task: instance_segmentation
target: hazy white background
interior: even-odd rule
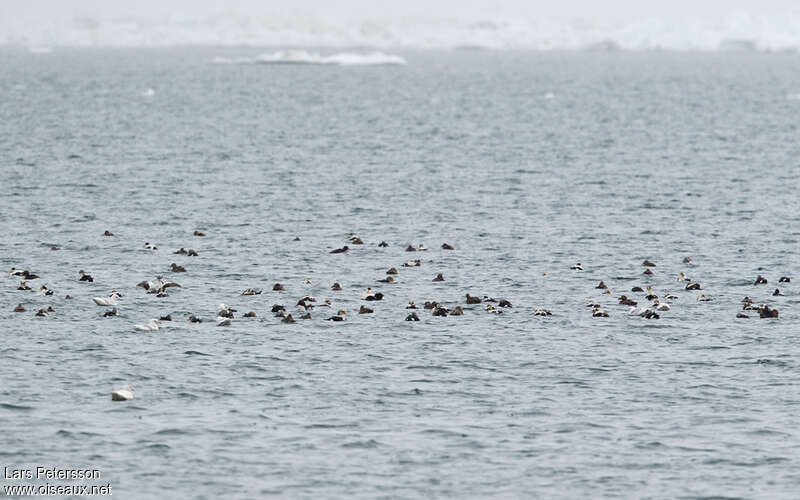
[[[727,40],[748,40],[761,49],[796,49],[800,44],[800,0],[668,0],[652,1],[618,0],[605,1],[573,0],[441,1],[296,0],[283,2],[247,0],[145,0],[127,1],[95,0],[0,0],[0,44],[31,45],[173,45],[178,44],[316,46],[437,47],[478,46],[496,48],[576,48],[608,41],[625,48],[715,49]]]

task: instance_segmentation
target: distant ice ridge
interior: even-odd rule
[[[401,56],[376,52],[361,53],[351,52],[343,52],[321,57],[319,53],[302,50],[287,50],[263,54],[254,58],[244,57],[229,58],[225,57],[216,57],[211,61],[218,64],[311,64],[348,66],[359,65],[402,65],[407,63]]]
[[[57,20],[12,18],[0,15],[0,44],[33,47],[83,46],[163,46],[186,45],[275,47],[312,47],[342,50],[349,47],[361,47],[389,51],[398,48],[427,48],[442,49],[465,48],[558,50],[592,49],[609,50],[736,50],[775,51],[800,49],[800,8],[779,16],[732,13],[712,18],[649,19],[613,24],[590,21],[577,22],[555,21],[539,17],[521,16],[471,17],[456,13],[450,18],[423,18],[407,17],[333,19],[314,12],[253,16],[230,9],[218,14],[194,18],[186,16],[103,18],[99,15]],[[353,59],[343,58],[337,64],[364,64],[367,59],[357,57]],[[333,63],[314,61],[309,64]]]

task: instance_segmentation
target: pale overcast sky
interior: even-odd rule
[[[792,11],[797,12],[800,0],[607,0],[508,0],[504,1],[474,0],[412,0],[390,1],[350,0],[294,0],[290,1],[250,0],[213,1],[209,0],[147,0],[125,1],[91,0],[2,0],[2,15],[49,18],[59,16],[92,15],[101,18],[114,16],[151,17],[165,16],[198,17],[232,9],[248,14],[261,15],[282,12],[313,11],[320,15],[349,18],[396,16],[407,16],[415,18],[436,17],[485,17],[499,14],[508,15],[544,16],[555,19],[589,18],[602,22],[620,22],[645,17],[668,18],[707,17],[739,11],[750,14],[771,16]]]
[[[232,46],[240,45],[269,46],[345,47],[350,46],[439,48],[469,46],[499,48],[572,49],[610,42],[627,49],[715,50],[729,41],[745,41],[760,49],[800,49],[800,0],[433,0],[294,0],[282,2],[271,0],[116,0],[0,0],[0,45],[135,46],[192,45]]]

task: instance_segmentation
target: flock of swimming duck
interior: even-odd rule
[[[638,316],[648,319],[660,319],[660,313],[671,310],[671,304],[679,297],[668,292],[660,296],[653,291],[652,286],[642,287],[634,286],[629,293],[644,293],[644,300],[631,298],[626,295],[619,296],[618,304],[627,307],[627,315]],[[333,308],[331,299],[320,301],[309,295],[303,295],[294,305],[274,304],[270,312],[285,323],[294,323],[297,319],[310,320],[314,309]],[[445,305],[436,301],[426,301],[420,307],[412,300],[407,306],[406,321],[420,321],[418,309],[429,310],[432,316],[459,316],[465,313],[460,304]],[[465,305],[485,304],[485,312],[500,315],[504,309],[513,307],[510,301],[486,296],[480,297],[465,293]],[[159,275],[153,280],[145,280],[136,285],[147,293],[160,297],[169,296],[169,288],[181,288],[180,284],[170,281]],[[778,310],[766,304],[756,304],[749,296],[742,299],[742,311],[737,314],[736,318],[749,318],[748,312],[756,313],[762,318],[778,318]],[[107,297],[92,297],[93,303],[105,309],[103,317],[118,316],[123,294],[113,289]],[[366,304],[359,305],[358,314],[373,314],[372,303],[383,300],[384,294],[369,287],[359,296]],[[12,267],[9,273],[11,277],[21,279],[17,290],[34,291],[29,283],[40,278],[30,271]],[[236,316],[237,309],[222,303],[216,309],[216,325],[222,327],[231,325]],[[173,317],[169,314],[133,326],[133,330],[145,332],[157,331],[164,322],[171,321]],[[677,281],[688,291],[699,291],[703,288],[700,283],[689,278],[683,271],[677,275]],[[347,245],[331,250],[330,254],[347,254],[350,250],[350,245],[364,245],[364,241],[355,234],[349,234]],[[609,317],[610,313],[598,302],[590,300],[587,305],[593,317]],[[386,270],[386,276],[376,281],[387,284],[394,284],[399,271],[395,266]],[[347,320],[347,311],[339,310],[334,314],[328,314],[326,320],[336,322]],[[652,275],[656,264],[646,259],[642,264],[645,275]],[[198,251],[181,248],[173,253],[190,257],[199,257]],[[77,275],[78,282],[94,282],[93,277],[81,269]],[[51,307],[36,309],[35,316],[45,317],[56,311]],[[41,285],[35,293],[40,296],[50,296],[55,293],[45,285]],[[401,264],[404,268],[420,267],[423,259],[414,259]],[[417,246],[408,245],[405,252],[423,252],[428,249],[421,244]],[[612,290],[601,280],[595,288],[610,296]],[[244,296],[260,295],[263,291],[253,288],[248,288],[240,293]],[[172,273],[186,273],[185,267],[172,262],[170,269]],[[551,316],[552,312],[543,308],[538,308],[532,313],[536,316]],[[769,280],[759,275],[753,285],[767,285]],[[198,324],[204,320],[198,316],[188,315],[187,321]],[[703,302],[712,301],[702,291],[696,300]],[[433,277],[432,282],[446,281],[442,273],[438,273]],[[285,291],[284,285],[275,282],[272,291]],[[147,242],[142,247],[149,250],[157,250],[157,245]],[[443,251],[456,250],[452,245],[445,243],[440,246]],[[575,272],[583,272],[583,266],[579,263],[570,267]],[[792,282],[788,276],[781,276],[777,281],[782,284]],[[340,283],[333,283],[330,291],[343,291]],[[17,313],[27,312],[21,302],[13,311]],[[245,318],[257,317],[255,311],[244,313]],[[390,245],[382,240],[377,246],[384,249]],[[206,236],[202,231],[194,231],[194,237]],[[691,257],[685,257],[684,264],[691,265]],[[777,289],[771,295],[782,295],[781,290]],[[107,231],[102,235],[112,237],[113,233]],[[68,294],[64,299],[72,299]]]
[[[619,305],[627,307],[626,314],[652,320],[659,319],[661,314],[670,310],[679,297],[669,292],[659,295],[651,287],[633,286],[630,291],[615,299]],[[310,320],[315,309],[333,310],[331,299],[319,300],[309,295],[303,295],[294,305],[274,304],[269,311],[283,323],[294,323],[298,320]],[[420,309],[429,311],[432,316],[460,316],[466,313],[459,303],[447,305],[436,301],[426,301],[420,306],[411,300],[405,308],[405,321],[420,321]],[[510,300],[476,296],[465,293],[465,306],[475,306],[491,314],[502,314],[505,309],[513,307]],[[43,284],[35,290],[29,283],[41,278],[31,271],[12,267],[9,272],[10,277],[21,280],[16,290],[34,292],[38,296],[53,296],[55,292]],[[746,295],[741,302],[741,311],[736,314],[736,318],[749,318],[752,313],[762,318],[778,318],[779,310],[764,303],[758,304]],[[167,297],[171,288],[183,288],[179,284],[160,275],[153,280],[143,280],[135,286],[157,297]],[[103,317],[117,316],[124,296],[114,288],[106,297],[92,297],[92,301],[96,306],[104,308]],[[369,287],[360,294],[361,303],[357,314],[374,314],[374,303],[384,300],[384,293]],[[708,303],[713,298],[706,295],[701,284],[680,271],[675,279],[685,291],[700,292],[695,300]],[[223,303],[216,308],[216,326],[223,327],[230,326],[236,317],[237,309]],[[133,326],[134,331],[145,332],[157,331],[164,322],[173,321],[171,313]],[[355,234],[349,234],[347,245],[331,250],[330,254],[348,254],[351,245],[364,245],[364,241]],[[610,317],[609,310],[593,299],[586,304],[593,317]],[[133,388],[127,387],[112,392],[112,400],[123,401],[133,399]],[[378,283],[395,284],[400,273],[397,267],[390,267]],[[324,314],[326,321],[339,322],[347,320],[347,311]],[[653,275],[657,265],[649,260],[643,260],[643,275]],[[174,254],[190,257],[198,257],[199,253],[193,249],[179,248]],[[94,278],[83,270],[79,270],[76,277],[77,282],[94,282]],[[46,317],[56,312],[51,306],[35,310],[36,317]],[[400,268],[416,268],[422,266],[422,259],[418,258],[403,263]],[[604,295],[612,295],[611,289],[601,280],[594,288]],[[172,263],[169,270],[175,274],[188,272],[184,266]],[[242,296],[261,295],[262,289],[248,288],[241,292]],[[769,280],[759,274],[753,282],[754,286],[768,285]],[[421,245],[405,247],[406,252],[426,252],[427,248]],[[549,310],[536,307],[533,316],[553,316]],[[337,281],[329,287],[332,292],[343,292],[342,286]],[[445,282],[444,273],[436,273],[431,282]],[[201,323],[203,319],[192,314],[185,319],[192,323]],[[790,277],[782,276],[776,281],[785,286],[792,281]],[[572,272],[581,273],[585,268],[579,263],[571,266]],[[20,302],[12,312],[23,313],[28,310]],[[442,252],[456,250],[452,245],[445,243],[441,245]],[[285,285],[274,283],[272,291],[286,291]],[[142,248],[155,251],[156,245],[146,241]],[[258,316],[255,311],[243,313],[244,319]],[[390,246],[385,240],[376,245],[382,249]],[[194,231],[194,237],[205,237],[202,231]],[[775,289],[771,296],[782,296],[780,289]],[[687,257],[682,261],[689,266],[692,262],[692,258]],[[628,294],[643,294],[643,297],[628,297]],[[103,236],[113,237],[113,233],[106,231]],[[64,299],[71,300],[72,296],[66,295]],[[304,284],[312,284],[307,278]]]

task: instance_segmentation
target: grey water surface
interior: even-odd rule
[[[119,498],[756,498],[796,498],[800,493],[800,323],[798,315],[800,208],[800,58],[797,54],[425,51],[404,53],[406,66],[213,64],[214,56],[258,55],[255,49],[57,49],[43,54],[0,48],[0,269],[23,268],[39,274],[30,291],[18,291],[19,278],[0,276],[0,464],[97,468]],[[616,299],[623,293],[646,305],[636,285],[679,296],[657,321],[629,315]],[[315,307],[312,319],[284,325],[269,312],[273,304],[293,305],[305,294],[333,301],[332,309]],[[408,300],[464,306],[464,316],[435,317],[420,308],[420,323],[404,321]],[[745,295],[780,310],[778,319],[735,319]],[[183,285],[161,299],[134,285],[160,274]],[[105,318],[91,299],[114,290],[122,292],[119,317]],[[467,293],[512,301],[501,315],[464,302]],[[367,286],[386,294],[370,316],[356,314]],[[219,302],[240,311],[229,328],[214,326]],[[158,332],[135,332],[132,326],[171,313]],[[346,254],[330,254],[351,232],[365,240]],[[112,403],[110,391],[132,383],[135,399]],[[681,270],[703,286],[688,292],[676,277]],[[594,318],[585,303],[600,301],[611,317]],[[396,285],[377,283],[392,265],[400,270]],[[349,313],[344,323],[323,320],[341,308]],[[197,258],[172,254],[181,246],[199,251]],[[644,258],[657,264],[651,277],[642,274]],[[57,311],[44,319],[33,312],[49,304]],[[77,282],[79,269],[94,276],[94,283]],[[51,297],[34,294],[42,283],[56,292]],[[551,318],[532,315],[538,306],[553,311]],[[169,273],[171,262],[186,266],[187,273]],[[410,253],[404,247],[422,243],[430,250]],[[601,279],[612,289],[610,296],[595,287]],[[241,296],[250,287],[264,290],[260,296]],[[399,267],[419,257],[421,267]],[[759,273],[770,283],[753,286]]]

